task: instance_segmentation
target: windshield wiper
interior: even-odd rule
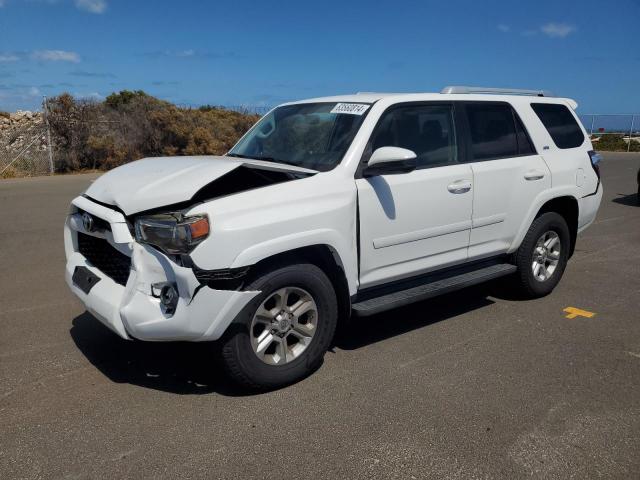
[[[230,153],[226,155],[228,156],[238,158],[242,158],[261,161],[265,161],[275,163],[288,164],[286,165],[299,166],[295,162],[285,161],[287,160],[276,159],[272,157],[265,156],[261,156],[241,155],[234,153]]]
[[[279,163],[285,163],[284,161],[278,160],[272,157],[262,156],[249,156],[245,157],[247,158],[260,161],[265,161]]]
[[[227,156],[238,158],[242,158],[256,160],[264,161],[277,162],[277,160],[272,157],[256,156],[246,155],[242,155],[235,153],[228,153]]]

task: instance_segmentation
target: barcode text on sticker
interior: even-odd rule
[[[361,115],[366,112],[369,107],[369,104],[345,103],[337,103],[331,111],[330,113],[346,114]]]

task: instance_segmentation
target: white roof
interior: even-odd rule
[[[312,98],[288,103],[286,104],[317,103],[331,103],[335,102],[356,103],[373,103],[384,98],[390,101],[390,103],[417,101],[462,101],[467,100],[472,101],[476,100],[491,101],[528,102],[553,103],[561,103],[568,104],[573,109],[577,108],[577,101],[567,98],[541,96],[527,96],[511,94],[473,93],[437,93],[433,92],[417,93],[389,93],[363,92],[354,94],[323,97]]]

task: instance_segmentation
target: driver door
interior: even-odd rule
[[[409,173],[384,175],[356,179],[358,198],[360,229],[360,287],[365,288],[416,275],[465,261],[470,238],[472,207],[472,172],[470,164],[458,163],[459,150],[456,136],[454,104],[429,102],[417,104],[402,104],[392,107],[384,113],[374,131],[366,150],[368,157],[375,149],[385,146],[401,147],[414,151],[417,156],[417,169]]]

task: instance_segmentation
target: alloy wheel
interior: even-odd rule
[[[269,295],[260,305],[253,317],[250,328],[251,344],[254,352],[260,360],[271,365],[283,365],[296,359],[304,352],[311,342],[316,332],[318,324],[318,311],[315,300],[310,293],[300,287],[286,287],[277,290]]]
[[[549,279],[554,273],[559,263],[561,248],[561,242],[557,233],[550,230],[541,235],[537,241],[533,252],[532,265],[532,270],[534,278],[539,282],[543,282]]]

